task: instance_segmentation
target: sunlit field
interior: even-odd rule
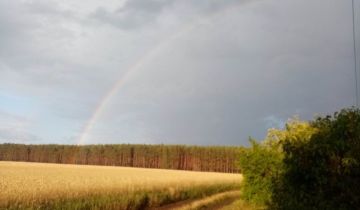
[[[156,207],[183,200],[205,197],[214,194],[237,189],[242,179],[241,174],[233,174],[168,170],[101,166],[89,166],[35,163],[13,162],[0,162],[0,208],[16,209],[21,208],[46,209],[87,209],[91,208],[112,209],[141,209],[147,207]]]

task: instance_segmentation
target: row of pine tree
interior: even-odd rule
[[[242,148],[238,147],[212,146],[196,146],[174,145],[133,145],[129,144],[99,145],[87,145],[83,146],[71,145],[35,145],[13,144],[0,144],[0,160],[7,161],[22,161],[35,162],[56,163],[73,164],[96,165],[121,166],[149,168],[174,169],[182,170],[205,171],[233,173],[238,173],[239,171],[236,163]]]

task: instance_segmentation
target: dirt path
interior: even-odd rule
[[[232,204],[232,203],[238,199],[239,199],[239,196],[235,196],[237,197],[232,197],[225,199],[221,202],[215,204],[208,207],[202,209],[211,210],[220,210],[227,206]]]
[[[196,200],[188,200],[175,203],[164,206],[157,208],[152,209],[154,210],[191,210],[206,209],[215,210],[220,209],[225,206],[230,204],[240,196],[240,191],[229,191],[227,192],[219,193],[211,196]]]

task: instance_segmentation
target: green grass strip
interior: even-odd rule
[[[189,199],[196,199],[205,197],[214,194],[236,189],[240,189],[238,184],[215,184],[213,185],[206,185],[190,187],[179,188],[174,191],[166,188],[154,190],[147,190],[128,192],[124,191],[99,194],[95,193],[84,196],[72,198],[61,198],[49,200],[36,201],[31,203],[27,202],[27,203],[12,201],[7,202],[7,205],[0,207],[0,209],[4,209],[15,210],[20,209],[35,210],[68,210],[87,210],[89,209],[100,210],[104,209],[109,210],[116,209],[133,210],[137,210],[162,206],[170,203],[177,202]]]

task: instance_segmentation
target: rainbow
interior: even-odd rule
[[[238,4],[244,2],[239,1],[236,5],[229,5],[224,9],[212,14],[206,18],[200,19],[198,21],[194,21],[189,24],[187,24],[167,39],[162,42],[158,45],[143,55],[138,61],[128,68],[125,74],[118,80],[115,83],[100,101],[97,105],[93,113],[88,121],[86,122],[84,127],[77,142],[77,145],[82,145],[86,143],[86,141],[90,135],[91,130],[93,129],[96,123],[102,115],[110,101],[111,101],[122,86],[133,76],[135,72],[142,68],[147,62],[152,60],[175,41],[182,36],[186,34],[195,28],[199,25],[203,23],[208,23],[210,19],[216,18],[217,17],[225,12],[235,9]]]

